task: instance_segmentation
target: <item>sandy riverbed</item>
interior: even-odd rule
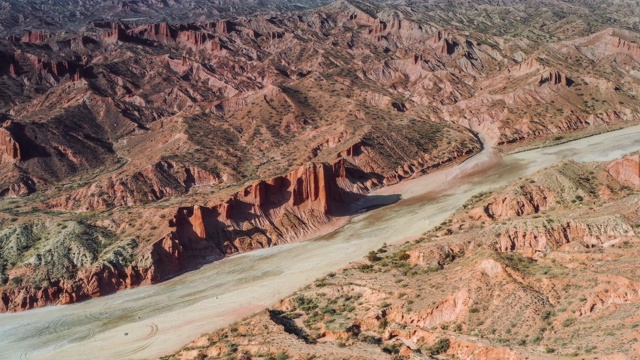
[[[142,287],[73,305],[48,307],[20,313],[0,315],[0,359],[149,359],[172,353],[204,332],[209,332],[245,317],[268,306],[317,278],[346,265],[385,243],[396,243],[414,238],[441,222],[473,195],[507,183],[526,174],[532,173],[564,159],[583,161],[606,161],[640,150],[640,125],[630,128],[582,139],[552,147],[518,153],[501,158],[497,152],[488,149],[459,165],[376,191],[375,195],[402,195],[402,201],[354,217],[343,227],[326,235],[304,242],[251,252],[220,261],[160,284]]]

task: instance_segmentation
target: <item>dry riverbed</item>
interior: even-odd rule
[[[459,165],[379,190],[374,195],[402,195],[402,201],[354,217],[344,226],[326,235],[304,242],[251,252],[213,263],[164,283],[123,291],[113,295],[67,306],[57,306],[17,313],[0,315],[0,359],[142,359],[155,358],[175,351],[201,334],[212,331],[239,320],[268,306],[317,278],[342,267],[386,243],[395,243],[413,239],[441,222],[473,195],[496,187],[566,159],[586,162],[611,160],[640,149],[640,125],[594,136],[552,147],[533,150],[502,157],[492,149],[488,149]]]

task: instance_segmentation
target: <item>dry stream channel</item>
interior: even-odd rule
[[[574,160],[583,162],[612,160],[640,149],[640,125],[586,138],[559,145],[503,156],[489,148],[459,165],[376,191],[375,195],[401,194],[402,201],[352,217],[346,225],[328,234],[308,241],[250,252],[219,261],[160,284],[122,291],[116,294],[72,305],[55,306],[18,313],[0,314],[0,359],[150,359],[173,353],[200,335],[228,325],[273,304],[282,298],[320,277],[366,255],[368,251],[379,248],[383,243],[397,243],[415,238],[440,223],[473,195],[503,185],[563,160]]]

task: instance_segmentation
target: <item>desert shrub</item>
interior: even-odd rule
[[[295,298],[295,300],[297,308],[305,312],[309,312],[318,308],[318,305],[314,299],[303,296],[305,295],[301,295]]]
[[[285,360],[289,359],[289,355],[285,351],[281,351],[277,353],[276,353],[273,358],[275,360]]]
[[[362,264],[357,268],[361,271],[365,273],[369,273],[374,271],[374,269],[373,265],[369,264]]]
[[[379,345],[382,343],[382,339],[380,337],[371,335],[361,334],[358,339],[363,342],[369,344],[375,345]]]
[[[575,319],[573,318],[568,318],[564,320],[562,324],[563,327],[568,327],[574,324],[575,323]]]
[[[371,262],[376,262],[382,259],[377,255],[378,254],[374,251],[370,251],[367,256],[367,259]]]
[[[400,350],[400,345],[398,344],[386,344],[382,349],[383,352],[394,355],[395,354],[399,354]]]
[[[433,356],[442,354],[446,352],[449,348],[450,347],[450,343],[449,339],[445,338],[441,338],[436,341],[432,346],[426,347],[423,349],[423,353]]]

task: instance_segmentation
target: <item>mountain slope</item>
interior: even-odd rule
[[[338,223],[357,210],[349,205],[368,191],[465,160],[483,147],[478,138],[502,150],[557,141],[639,122],[638,43],[631,3],[617,3],[606,10],[607,18],[597,18],[602,6],[591,2],[426,2],[422,3],[337,1],[321,7],[295,12],[262,13],[248,17],[222,15],[212,20],[191,17],[183,22],[165,21],[93,19],[91,14],[80,14],[84,26],[29,26],[18,34],[6,35],[0,42],[0,224],[5,233],[0,260],[3,311],[12,311],[100,296],[124,288],[156,282],[233,253],[304,239]],[[196,6],[197,2],[166,3],[156,14]],[[64,225],[87,233],[88,246],[77,236],[65,237]],[[231,1],[209,4],[223,15],[235,8]],[[112,5],[129,11],[146,3]],[[57,268],[59,258],[65,258],[66,272]],[[502,29],[512,25],[521,35]]]

